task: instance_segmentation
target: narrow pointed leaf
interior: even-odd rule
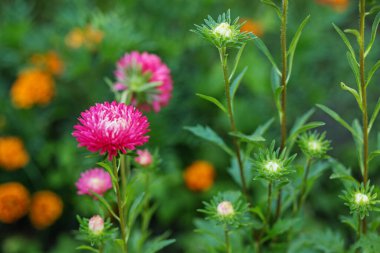
[[[230,92],[231,100],[233,101],[237,90],[241,82],[241,81],[245,74],[248,69],[248,67],[245,67],[239,74],[232,82],[230,88]]]
[[[338,33],[342,39],[343,41],[346,45],[350,53],[355,61],[356,61],[355,51],[354,50],[346,35],[344,33],[339,27],[334,24],[333,25],[335,29]]]
[[[278,67],[273,57],[268,49],[264,43],[260,38],[257,38],[254,42],[255,44],[262,52],[268,59],[277,73],[280,75],[281,75],[281,72],[280,72]]]
[[[368,159],[369,162],[378,156],[380,156],[380,150],[376,150],[372,152],[371,152]]]
[[[261,0],[262,3],[267,5],[273,8],[274,8],[274,9],[276,12],[278,17],[281,19],[282,13],[280,7],[275,4],[272,0]]]
[[[208,101],[214,104],[215,105],[225,113],[227,113],[227,111],[225,107],[224,107],[220,101],[213,97],[205,95],[198,93],[196,95],[203,99]]]
[[[375,121],[377,117],[380,110],[380,98],[379,98],[376,105],[373,113],[372,114],[368,127],[368,132],[369,134]]]
[[[377,61],[375,65],[371,68],[368,74],[367,83],[366,81],[366,85],[367,87],[370,83],[372,78],[376,72],[380,67],[380,60],[378,61]]]
[[[258,127],[257,128],[253,134],[256,135],[261,136],[265,135],[264,134],[268,129],[274,121],[274,118],[271,118],[271,119],[267,121],[267,122],[262,125],[261,125]]]
[[[235,73],[238,66],[238,64],[240,60],[240,58],[244,50],[246,43],[244,43],[240,48],[235,58],[234,66],[229,77],[229,79],[230,83]]]
[[[340,85],[342,89],[347,91],[351,93],[355,98],[357,102],[357,103],[361,110],[362,110],[362,103],[361,98],[357,91],[354,89],[348,86],[342,82],[341,81]]]
[[[346,57],[347,55],[347,59],[352,71],[353,71],[357,85],[359,91],[360,89],[360,81],[359,66],[358,64],[349,52],[347,52]]]
[[[75,249],[80,250],[85,250],[97,253],[99,253],[99,250],[96,249],[86,245],[83,245],[79,246]]]
[[[369,43],[365,52],[365,56],[367,56],[371,49],[375,41],[376,37],[377,30],[380,22],[380,12],[378,12],[373,23],[372,27],[371,38]]]

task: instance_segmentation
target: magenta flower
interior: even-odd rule
[[[100,168],[93,168],[95,169],[90,169],[82,173],[81,172],[81,176],[78,180],[75,185],[76,185],[78,191],[76,192],[80,195],[84,195],[86,194],[92,196],[92,192],[94,192],[100,195],[102,195],[108,190],[112,188],[112,184],[111,177],[108,172]]]
[[[161,60],[157,55],[147,53],[147,52],[140,53],[136,51],[134,51],[129,54],[127,52],[116,64],[117,68],[115,72],[115,76],[117,80],[113,88],[118,91],[127,90],[132,92],[132,103],[145,111],[149,111],[152,109],[156,112],[160,111],[162,107],[167,105],[171,97],[172,89],[172,79],[170,74],[170,70]]]
[[[135,158],[135,161],[142,166],[145,167],[149,166],[153,161],[151,153],[146,149],[142,150],[137,150],[137,155],[139,156]]]
[[[146,117],[138,110],[133,106],[113,101],[112,103],[105,102],[101,104],[98,103],[82,113],[79,119],[79,124],[75,125],[73,135],[77,140],[80,147],[85,147],[92,152],[100,152],[101,155],[107,152],[109,160],[110,160],[120,152],[125,153],[129,150],[134,150],[136,146],[142,145],[148,141],[149,137],[144,135],[149,131],[149,123]]]

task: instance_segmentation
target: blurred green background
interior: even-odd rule
[[[214,0],[190,1],[182,0],[74,1],[64,0],[44,1],[1,0],[0,8],[0,136],[18,136],[23,140],[30,157],[29,163],[22,169],[14,172],[0,171],[0,183],[15,181],[23,183],[31,193],[46,188],[59,194],[64,202],[63,215],[55,224],[44,230],[35,230],[26,217],[13,224],[0,224],[1,253],[27,252],[20,245],[28,245],[28,252],[74,252],[77,245],[73,231],[77,229],[76,214],[88,217],[97,212],[91,198],[77,196],[74,184],[83,170],[93,167],[95,159],[83,159],[87,152],[83,149],[79,149],[71,133],[79,113],[97,102],[113,100],[113,96],[105,81],[106,77],[112,81],[116,62],[124,53],[134,50],[158,54],[171,70],[174,83],[174,94],[169,106],[158,113],[148,113],[152,131],[149,146],[159,148],[163,161],[161,171],[154,186],[155,197],[160,204],[152,225],[153,233],[171,231],[171,237],[178,240],[164,252],[198,252],[193,248],[194,229],[193,218],[203,216],[195,210],[202,206],[201,201],[208,199],[220,189],[237,189],[227,173],[229,160],[220,149],[195,137],[184,130],[184,126],[200,124],[210,126],[222,135],[230,128],[225,116],[211,104],[194,95],[198,92],[223,99],[224,93],[222,74],[216,49],[189,31],[209,14],[214,17],[230,8],[233,15],[251,19],[260,24],[263,30],[262,39],[279,61],[279,23],[273,10],[257,1]],[[343,28],[356,27],[358,22],[356,4],[350,3],[347,9],[339,11],[311,0],[296,0],[290,2],[289,21],[289,34],[293,35],[302,19],[310,13],[311,19],[302,36],[297,49],[293,74],[288,89],[288,100],[289,126],[299,116],[317,104],[324,104],[334,109],[350,122],[360,115],[354,100],[347,92],[342,91],[338,85],[340,81],[353,85],[354,79],[346,60],[344,44],[332,27],[332,22]],[[239,68],[249,67],[238,92],[235,108],[238,128],[243,132],[250,134],[257,126],[277,115],[270,84],[270,65],[253,43],[248,43]],[[64,72],[55,78],[56,93],[52,102],[45,106],[35,106],[29,109],[19,109],[11,104],[10,90],[20,71],[30,65],[30,57],[37,53],[44,53],[52,50],[58,53],[64,64]],[[311,194],[309,208],[312,225],[329,227],[344,233],[344,227],[338,220],[339,214],[349,213],[337,197],[342,187],[339,182],[330,180],[327,172],[319,181]],[[332,140],[333,149],[330,153],[355,171],[359,171],[351,135],[321,111],[317,110],[312,119],[326,121],[327,138]],[[216,178],[214,185],[209,191],[201,193],[193,192],[186,188],[182,174],[185,168],[196,160],[207,160],[215,166]],[[70,48],[64,40],[73,29],[86,27],[88,24],[103,33],[103,39],[92,48]],[[380,76],[376,75],[369,93],[369,106],[372,110],[380,92]],[[372,183],[379,184],[380,173],[374,169],[380,164],[375,162],[370,173]],[[271,127],[267,139],[278,138],[279,129],[277,120]],[[379,58],[380,48],[377,40],[372,56],[367,60],[372,63]],[[371,137],[371,145],[377,145],[376,135]]]

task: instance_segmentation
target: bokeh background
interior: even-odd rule
[[[95,158],[86,158],[86,150],[77,148],[77,144],[71,133],[79,113],[95,103],[114,99],[106,80],[114,81],[115,62],[127,51],[146,51],[159,55],[171,70],[174,83],[173,97],[169,106],[158,113],[148,113],[152,131],[149,146],[159,149],[163,164],[153,187],[159,206],[152,223],[153,234],[169,231],[177,241],[164,252],[197,252],[194,248],[194,219],[203,216],[195,210],[202,206],[201,202],[208,199],[221,189],[237,189],[227,172],[229,160],[220,149],[193,136],[182,127],[199,124],[208,125],[223,136],[229,128],[227,119],[211,104],[194,95],[198,92],[223,99],[224,88],[217,50],[189,30],[196,24],[200,24],[207,15],[215,16],[230,8],[233,15],[247,19],[253,30],[268,46],[275,58],[279,61],[279,23],[273,10],[257,1],[211,0],[194,1],[178,0],[76,1],[64,0],[44,1],[1,0],[0,7],[0,139],[12,136],[22,142],[28,158],[18,170],[9,169],[6,162],[12,156],[22,160],[17,149],[9,151],[9,146],[0,150],[0,179],[0,183],[18,182],[25,186],[31,196],[40,191],[54,192],[59,200],[48,200],[46,205],[57,211],[58,219],[46,217],[41,208],[30,212],[22,218],[9,224],[0,223],[0,252],[8,253],[25,252],[48,252],[57,253],[74,252],[78,242],[73,231],[79,227],[75,215],[89,217],[97,212],[91,198],[77,196],[74,184],[83,170],[94,167]],[[289,126],[299,116],[318,104],[324,104],[334,109],[350,122],[360,115],[351,96],[339,88],[339,81],[354,85],[354,79],[346,60],[344,44],[332,27],[332,22],[343,28],[358,26],[356,1],[296,0],[290,2],[289,21],[289,35],[293,34],[304,17],[310,14],[311,19],[302,36],[297,50],[293,74],[289,86]],[[270,83],[270,65],[253,43],[248,43],[239,68],[249,67],[238,92],[235,108],[238,128],[243,132],[250,133],[259,125],[277,115]],[[338,218],[340,214],[347,214],[347,210],[337,196],[343,187],[340,183],[329,179],[331,172],[326,172],[314,187],[308,206],[312,226],[329,227],[349,239],[349,234]],[[317,109],[312,119],[326,121],[327,138],[332,140],[333,149],[329,154],[358,172],[356,153],[350,134]],[[208,191],[193,191],[187,187],[183,175],[186,168],[197,160],[205,160],[213,165],[216,177]],[[376,74],[369,93],[369,106],[372,110],[380,92],[380,76]],[[38,86],[31,90],[12,91],[21,78],[28,78]],[[277,120],[270,129],[266,139],[278,139],[279,129]],[[34,74],[25,77],[25,71],[36,68],[48,70],[49,76]],[[373,183],[379,184],[380,175],[374,162],[370,174]],[[369,61],[373,63],[380,55],[378,40]],[[378,145],[375,133],[371,139],[371,146]],[[21,105],[14,101],[16,96],[27,104]],[[48,225],[41,227],[36,219],[40,219]],[[42,92],[40,100],[33,100],[38,92]],[[376,132],[380,128],[375,124]]]

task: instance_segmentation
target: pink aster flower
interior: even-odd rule
[[[135,161],[142,166],[145,167],[149,166],[153,161],[151,153],[146,149],[142,150],[137,150],[138,157],[135,158]]]
[[[101,104],[98,103],[87,110],[81,113],[78,124],[74,126],[74,131],[72,135],[77,139],[80,147],[85,147],[92,152],[99,152],[101,155],[107,152],[109,160],[116,156],[120,152],[125,153],[129,150],[134,150],[136,146],[142,145],[148,141],[149,137],[145,135],[149,130],[149,123],[146,117],[138,110],[133,106],[114,101],[111,103],[105,102]]]
[[[98,194],[102,195],[108,190],[112,188],[112,184],[111,177],[108,172],[100,168],[94,168],[81,173],[81,176],[76,183],[77,191],[78,195],[84,195],[86,194],[91,196],[93,191],[94,192]]]
[[[132,92],[132,103],[145,111],[149,111],[152,109],[156,112],[160,111],[162,107],[167,105],[171,97],[172,89],[172,79],[170,74],[170,70],[161,60],[157,55],[145,52],[141,53],[135,51],[125,54],[116,64],[117,68],[115,72],[115,76],[117,80],[114,86],[115,90],[120,91],[127,90]]]

